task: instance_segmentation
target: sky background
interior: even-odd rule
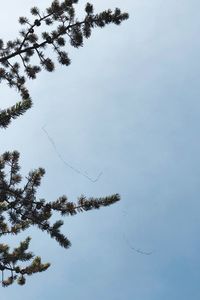
[[[74,201],[81,194],[88,196],[104,196],[115,193],[120,193],[122,201],[110,207],[66,218],[63,230],[72,242],[72,247],[66,251],[43,233],[36,230],[26,232],[18,238],[12,244],[27,236],[32,235],[31,249],[45,261],[51,261],[52,267],[46,272],[28,278],[26,286],[20,288],[17,284],[5,289],[1,288],[1,300],[33,299],[42,300],[64,299],[77,300],[87,299],[104,300],[178,300],[200,300],[199,280],[200,276],[200,220],[199,216],[200,172],[200,141],[199,137],[200,125],[199,77],[200,73],[199,51],[200,47],[199,33],[200,23],[199,16],[200,2],[195,0],[169,1],[150,0],[91,1],[95,6],[97,12],[105,9],[118,7],[130,13],[130,19],[118,27],[112,25],[101,30],[94,30],[92,36],[81,49],[68,49],[72,62],[69,68],[60,67],[52,74],[44,72],[40,74],[38,79],[29,84],[34,102],[34,107],[22,117],[13,122],[9,128],[1,131],[0,152],[17,149],[21,154],[22,174],[26,175],[29,170],[42,166],[46,171],[38,196],[51,201],[64,194]],[[37,5],[44,8],[49,5],[50,1],[22,0],[16,1],[6,1],[1,2],[0,22],[1,35],[4,39],[15,38],[20,27],[17,22],[19,16],[28,15],[30,7]],[[66,166],[58,157],[42,128],[44,125],[64,160],[74,167],[94,178],[102,171],[102,175],[95,184]],[[1,85],[1,109],[18,101],[18,94]],[[153,253],[149,255],[138,254],[133,248]],[[84,7],[85,1],[80,0],[78,12]]]

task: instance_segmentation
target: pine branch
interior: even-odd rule
[[[117,194],[105,197],[97,198],[87,198],[84,196],[79,197],[77,202],[70,202],[65,195],[52,202],[48,202],[43,199],[37,199],[37,190],[41,183],[41,180],[45,173],[44,169],[41,168],[31,171],[26,178],[27,182],[21,188],[22,178],[20,173],[19,158],[19,153],[15,151],[13,152],[5,152],[0,158],[0,236],[9,235],[16,235],[34,225],[48,234],[59,243],[59,245],[67,249],[72,245],[69,239],[60,231],[63,221],[59,220],[51,224],[51,219],[55,212],[59,212],[63,216],[72,216],[78,213],[91,210],[96,209],[114,204],[120,200],[120,196]],[[44,264],[38,263],[36,268],[34,260],[31,265],[27,267],[21,267],[16,273],[16,264],[20,261],[28,261],[32,260],[34,256],[31,252],[26,252],[29,246],[30,237],[11,253],[7,245],[0,244],[0,271],[9,271],[16,275],[9,276],[6,280],[1,279],[4,286],[10,285],[16,280],[20,278],[19,284],[25,283],[25,275],[31,275],[36,272],[40,272],[48,268],[49,264]]]
[[[68,41],[72,47],[78,48],[83,46],[84,38],[89,38],[91,34],[92,29],[96,27],[102,28],[107,25],[112,23],[119,26],[124,20],[128,19],[128,13],[122,13],[118,7],[114,11],[108,10],[104,11],[98,14],[94,14],[93,4],[87,3],[85,7],[85,17],[81,20],[77,20],[74,5],[79,2],[76,0],[70,0],[60,1],[54,0],[45,12],[41,12],[36,6],[31,9],[31,13],[35,19],[31,22],[25,17],[20,17],[19,21],[23,28],[16,39],[5,44],[0,38],[0,63],[2,66],[0,69],[0,82],[5,80],[11,88],[14,87],[20,94],[23,100],[22,101],[29,99],[29,107],[23,110],[20,102],[13,106],[12,110],[9,108],[0,111],[0,127],[5,128],[10,124],[11,120],[26,112],[31,105],[29,92],[26,86],[27,79],[36,79],[39,72],[44,69],[50,72],[54,71],[55,65],[53,58],[46,55],[48,46],[52,48],[56,54],[58,63],[62,65],[68,66],[71,62],[67,52],[62,49]],[[40,36],[37,33],[37,28],[47,26],[47,31],[42,32]],[[35,55],[38,57],[38,64],[32,64],[32,60]],[[49,25],[54,26],[52,31],[48,30]],[[21,108],[19,109],[20,104]]]
[[[32,101],[29,99],[25,99],[21,101],[16,103],[15,105],[11,106],[11,107],[4,110],[0,110],[0,127],[5,128],[9,125],[12,119],[16,119],[18,116],[23,115],[26,111],[32,107]]]
[[[6,287],[17,281],[19,285],[24,285],[26,281],[26,276],[29,276],[35,273],[42,272],[48,269],[50,265],[49,263],[42,263],[40,257],[35,257],[31,252],[27,252],[31,238],[29,236],[25,241],[21,242],[20,245],[11,252],[9,251],[9,247],[4,244],[0,244],[0,270],[2,273],[2,278],[1,282],[3,287]],[[24,267],[20,264],[25,262],[31,262]],[[3,277],[6,273],[6,279]]]

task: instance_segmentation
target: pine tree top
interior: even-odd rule
[[[76,0],[70,0],[60,1],[54,0],[48,8],[43,13],[36,7],[31,8],[32,21],[25,17],[20,17],[19,21],[22,27],[18,37],[15,40],[6,42],[0,39],[0,82],[5,81],[11,88],[15,88],[20,95],[22,99],[10,108],[0,110],[0,128],[6,128],[12,120],[25,113],[32,105],[31,97],[26,85],[27,79],[36,79],[39,72],[44,69],[50,72],[54,71],[55,67],[55,60],[62,65],[68,66],[71,61],[65,49],[67,45],[77,48],[82,47],[84,40],[90,37],[92,30],[96,27],[102,28],[111,23],[118,25],[128,18],[128,13],[122,13],[118,7],[113,12],[109,9],[97,14],[94,13],[93,4],[87,3],[85,7],[85,16],[79,21],[76,16],[75,5],[79,2]],[[0,156],[0,236],[10,235],[15,236],[26,230],[31,226],[36,226],[58,242],[63,247],[67,249],[71,244],[68,238],[60,230],[63,223],[62,219],[52,223],[52,217],[55,212],[59,212],[61,216],[73,216],[81,212],[97,209],[116,203],[120,200],[120,196],[116,194],[110,196],[97,198],[80,196],[76,202],[70,202],[66,196],[62,196],[54,201],[50,202],[44,199],[38,199],[37,194],[37,190],[46,171],[42,168],[31,171],[25,179],[25,184],[20,171],[19,159],[20,155],[16,150],[12,152],[6,152]],[[51,264],[41,262],[41,258],[28,251],[31,238],[29,236],[17,247],[11,250],[7,244],[0,243],[0,268],[2,275],[2,285],[5,287],[10,285],[16,281],[21,285],[25,284],[27,276],[47,270]],[[50,58],[47,51],[48,47],[54,50],[55,56]]]

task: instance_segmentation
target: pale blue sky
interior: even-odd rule
[[[199,200],[200,162],[199,158],[200,148],[199,134],[200,126],[199,52],[200,48],[199,35],[200,22],[199,17],[200,2],[194,0],[170,1],[148,0],[98,1],[90,1],[100,10],[117,6],[129,12],[131,18],[119,27],[111,26],[104,29],[94,31],[90,40],[86,41],[84,48],[78,50],[68,49],[73,62],[68,69],[59,67],[53,75],[43,72],[38,79],[30,84],[34,105],[33,109],[23,117],[17,120],[5,131],[1,131],[1,151],[16,149],[21,152],[22,171],[24,175],[31,169],[42,165],[47,171],[38,195],[53,200],[64,193],[73,201],[83,192],[86,196],[102,196],[118,192],[122,198],[121,202],[111,207],[65,219],[63,230],[71,240],[73,246],[67,251],[62,249],[44,233],[34,230],[31,246],[35,253],[41,255],[44,261],[52,261],[52,268],[43,274],[29,278],[25,287],[13,286],[7,289],[1,289],[1,300],[35,299],[40,300],[64,299],[77,300],[87,299],[104,300],[178,300],[200,300],[199,278],[200,274],[200,237]],[[20,0],[13,3],[9,25],[7,14],[10,10],[10,0],[1,4],[0,22],[1,36],[7,39],[16,36],[18,28],[17,22],[18,16],[27,14],[31,6],[40,4],[38,0]],[[42,129],[44,125],[55,142],[59,151],[68,163],[93,177],[103,172],[98,182],[93,183],[64,165],[57,156]],[[2,86],[1,91],[2,107],[18,99],[15,93]],[[139,248],[153,254],[146,256],[135,252],[131,247]],[[46,0],[41,5],[47,6],[50,1]],[[86,2],[80,0],[80,9]]]

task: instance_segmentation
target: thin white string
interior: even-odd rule
[[[124,235],[124,239],[129,247],[130,248],[139,254],[146,255],[148,256],[152,254],[153,252],[154,251],[148,252],[144,251],[139,248],[137,248],[133,247],[129,240],[124,233],[123,237]]]
[[[87,175],[86,172],[82,172],[82,171],[72,166],[72,165],[65,161],[65,160],[58,150],[56,145],[54,141],[45,128],[45,126],[43,126],[42,129],[46,135],[48,139],[52,146],[53,146],[54,150],[59,158],[67,167],[71,169],[78,174],[86,178],[90,181],[94,183],[98,181],[102,175],[103,173],[104,172],[100,172],[96,178],[93,178]]]

